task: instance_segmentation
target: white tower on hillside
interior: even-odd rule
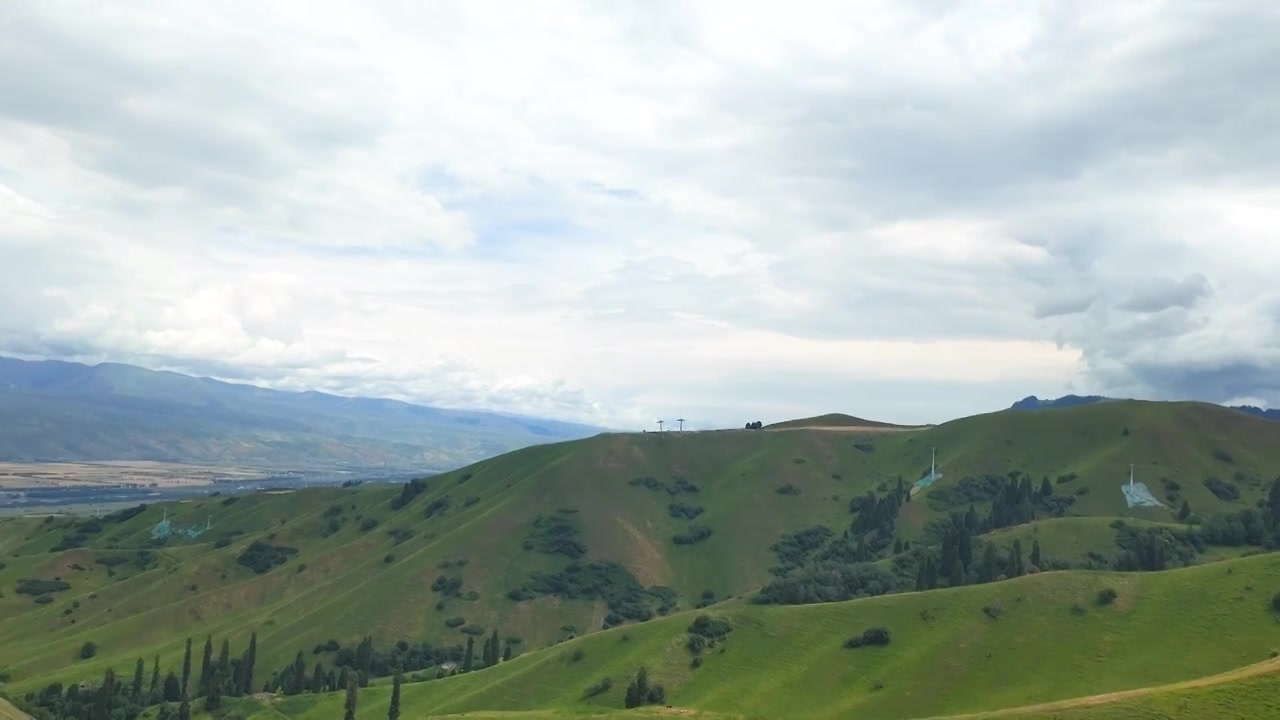
[[[1130,473],[1129,484],[1132,488],[1134,484],[1134,466],[1132,463],[1130,466]]]

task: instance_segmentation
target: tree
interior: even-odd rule
[[[1280,529],[1280,475],[1273,482],[1268,494],[1267,503],[1267,507],[1270,511],[1271,522],[1273,530]]]
[[[998,553],[995,543],[989,542],[985,545],[983,557],[981,564],[981,578],[983,582],[994,582],[999,575],[999,564]]]
[[[1053,487],[1050,483],[1048,476],[1046,474],[1043,478],[1039,493],[1042,498],[1047,498],[1053,495]]]
[[[228,685],[232,678],[230,666],[230,649],[228,640],[224,639],[221,644],[218,660],[216,667],[215,673],[222,684],[221,691],[224,692],[228,689]]]
[[[222,674],[221,666],[215,666],[209,681],[204,703],[204,709],[211,712],[220,708],[224,684],[226,681]]]
[[[625,707],[629,709],[641,706],[646,702],[649,692],[649,688],[646,668],[642,665],[638,670],[636,676],[629,685],[626,692],[624,701]]]
[[[1038,540],[1033,540],[1032,548],[1030,556],[1030,563],[1038,569],[1041,565],[1042,558],[1041,553],[1041,549]]]
[[[350,678],[347,685],[346,692],[344,720],[355,720],[357,704],[357,684],[354,678]]]
[[[82,646],[79,654],[82,659],[89,659],[95,656],[97,652],[97,645],[92,641],[86,641]]]
[[[256,660],[256,632],[252,632],[248,648],[242,661],[242,684],[241,695],[248,695],[252,693],[253,686],[253,678],[255,670]]]
[[[1021,539],[1015,539],[1010,551],[1010,558],[1009,565],[1011,577],[1018,577],[1026,573],[1025,572]]]
[[[167,702],[178,702],[182,700],[185,695],[181,688],[179,679],[175,673],[171,670],[167,674],[164,680],[163,687],[163,700]]]
[[[160,691],[160,675],[159,656],[155,655],[153,669],[149,687],[148,704],[156,704],[161,702],[162,697],[158,694]]]
[[[490,658],[489,665],[494,666],[498,664],[501,656],[500,651],[501,643],[499,638],[497,629],[495,629],[492,634],[489,641],[490,646],[489,651]]]
[[[189,698],[185,692],[182,696],[179,711],[179,720],[190,720],[191,716]]]
[[[298,694],[305,693],[308,688],[306,663],[303,653],[300,649],[296,654],[292,669],[292,674],[286,689],[286,694]]]
[[[317,694],[323,692],[326,678],[321,662],[317,662],[314,669],[310,688],[311,692]]]
[[[182,693],[189,693],[189,685],[191,673],[191,657],[192,639],[188,637],[185,643],[185,647],[181,683]]]
[[[388,713],[388,720],[398,720],[400,713],[400,707],[401,687],[403,680],[403,675],[398,671],[393,678],[393,688]]]
[[[469,636],[464,656],[462,671],[465,672],[469,672],[473,669],[474,655],[474,636]]]
[[[103,681],[95,695],[91,711],[91,720],[109,720],[113,702],[116,692],[115,676],[113,670],[109,668],[105,671]]]
[[[145,664],[142,658],[138,658],[136,662],[130,697],[135,704],[144,705],[142,695],[145,670]]]
[[[199,688],[200,694],[206,694],[213,670],[213,647],[211,635],[207,636],[202,657],[200,680]]]
[[[504,649],[503,655],[502,657],[503,661],[510,661],[513,655],[512,646],[509,644],[507,644]]]

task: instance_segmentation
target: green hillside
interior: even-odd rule
[[[443,680],[405,685],[401,702],[406,716],[418,717],[482,711],[543,709],[569,713],[621,708],[626,685],[642,664],[665,689],[669,705],[738,717],[837,717],[920,718],[986,711],[1168,684],[1228,671],[1266,658],[1280,643],[1280,626],[1269,608],[1280,572],[1280,555],[1269,555],[1162,573],[1128,574],[1066,572],[1042,574],[989,585],[801,607],[760,607],[734,601],[705,611],[733,627],[724,640],[696,655],[687,649],[688,628],[698,613],[685,613],[637,626],[598,633],[482,671]],[[341,712],[342,696],[337,693],[286,698],[271,705],[277,713],[300,719],[332,717]],[[890,629],[892,641],[885,647],[844,648],[845,639],[877,625]],[[390,689],[384,685],[361,690],[361,717],[383,717]],[[613,679],[612,689],[588,699],[583,693],[606,676]],[[1119,593],[1111,605],[1098,604],[1098,593],[1110,587]],[[1254,681],[1274,687],[1274,675]],[[1195,651],[1169,652],[1175,646]]]
[[[398,641],[423,642],[456,655],[471,636],[482,642],[496,631],[516,656],[621,622],[638,639],[666,615],[714,602],[750,618],[797,617],[837,605],[790,608],[746,604],[762,588],[788,582],[810,601],[913,589],[924,556],[937,556],[941,520],[974,506],[982,518],[995,511],[990,483],[1050,484],[1051,497],[1036,494],[1035,522],[997,528],[974,541],[975,567],[987,543],[997,548],[1003,577],[1015,539],[1026,555],[1039,542],[1045,568],[1121,566],[1142,549],[1122,545],[1134,535],[1112,525],[1156,533],[1169,568],[1249,552],[1247,541],[1229,548],[1196,546],[1173,508],[1128,510],[1119,487],[1132,461],[1157,495],[1187,500],[1198,518],[1253,509],[1280,468],[1280,425],[1209,405],[1118,402],[1059,411],[994,413],[926,429],[891,433],[810,431],[611,434],[518,450],[412,486],[363,485],[154,505],[131,517],[0,519],[0,647],[17,649],[0,660],[13,692],[24,692],[54,680],[86,680],[158,654],[164,667],[179,665],[185,637],[226,639],[238,653],[256,632],[259,646],[255,682],[260,686],[301,652],[332,669],[336,653],[311,651],[329,640],[351,649],[367,634],[382,652]],[[943,478],[896,509],[897,521],[871,529],[864,563],[845,531],[874,513],[865,503],[868,492],[881,504],[925,472],[934,446]],[[878,578],[826,596],[813,583],[871,571]],[[151,531],[166,516],[177,529],[210,527],[206,534],[152,542]],[[17,592],[23,578],[67,583],[68,587],[38,594]],[[96,643],[94,657],[78,659],[85,642]],[[989,592],[982,586],[947,591]]]
[[[831,413],[822,415],[780,422],[765,426],[764,429],[774,430],[785,429],[814,428],[872,428],[895,429],[909,429],[910,426],[904,426],[866,419],[841,413]]]

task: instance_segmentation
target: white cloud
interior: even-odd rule
[[[1280,17],[1254,3],[1096,5],[796,2],[783,8],[722,2],[612,6],[580,3],[193,3],[138,0],[122,6],[30,4],[0,10],[0,64],[26,71],[0,74],[0,352],[127,361],[299,389],[313,388],[629,425],[677,412],[702,425],[837,409],[891,420],[934,421],[1068,389],[1224,400],[1237,395],[1280,402],[1277,318],[1275,208],[1280,207]]]

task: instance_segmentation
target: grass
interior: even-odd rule
[[[1084,572],[1047,573],[995,584],[811,606],[779,607],[729,603],[712,610],[735,627],[721,647],[706,652],[703,666],[693,670],[683,641],[692,613],[594,634],[465,676],[404,686],[402,701],[406,715],[419,716],[534,709],[569,714],[620,709],[623,690],[637,667],[644,664],[675,706],[730,716],[769,718],[874,717],[887,720],[974,713],[1176,683],[1232,670],[1264,658],[1280,641],[1280,625],[1267,609],[1276,576],[1280,578],[1280,555],[1264,555],[1162,573],[1132,574]],[[278,712],[299,720],[330,717],[341,711],[341,694],[290,697],[273,705]],[[844,639],[874,625],[890,628],[894,639],[888,647],[843,648]],[[361,691],[361,717],[374,718],[384,714],[390,691],[384,686]],[[614,680],[612,690],[587,701],[583,690],[606,675]],[[1120,598],[1106,607],[1094,603],[1100,589],[1117,588]],[[1006,611],[994,621],[982,609],[999,600]],[[570,652],[582,649],[586,663],[570,663]],[[1087,608],[1083,615],[1072,612],[1073,604]]]
[[[1119,402],[1064,410],[983,415],[925,429],[888,433],[718,431],[615,434],[527,448],[431,479],[427,491],[399,512],[389,508],[400,487],[374,484],[244,496],[228,506],[222,497],[153,506],[127,522],[110,524],[80,549],[49,552],[77,520],[73,518],[0,518],[0,647],[6,648],[0,669],[12,676],[12,691],[26,691],[49,682],[96,678],[108,667],[128,673],[135,658],[159,655],[166,669],[180,663],[184,638],[228,637],[237,653],[256,631],[263,676],[330,637],[350,646],[369,633],[381,647],[402,638],[461,644],[466,637],[443,623],[451,617],[525,639],[520,650],[530,653],[564,639],[567,624],[586,632],[599,629],[606,611],[601,603],[545,598],[515,604],[506,595],[533,571],[558,570],[569,558],[527,551],[521,546],[536,516],[571,510],[591,558],[621,562],[644,586],[665,585],[677,591],[682,609],[691,608],[706,589],[720,599],[747,596],[770,578],[771,546],[782,533],[821,523],[838,532],[849,523],[848,500],[889,483],[917,478],[937,446],[943,487],[966,475],[1020,470],[1038,478],[1076,472],[1078,479],[1060,488],[1091,487],[1070,511],[1094,517],[1063,518],[1003,532],[1001,538],[1036,536],[1050,558],[1108,546],[1110,520],[1170,522],[1170,511],[1128,511],[1117,488],[1131,462],[1139,463],[1139,476],[1176,476],[1196,513],[1248,507],[1261,495],[1264,469],[1280,466],[1280,425],[1214,406],[1186,403]],[[112,576],[95,561],[147,548],[150,530],[166,512],[178,528],[211,522],[213,530],[200,538],[171,540],[146,570],[125,564]],[[257,576],[234,561],[249,541],[275,535],[271,542],[300,549],[286,565]],[[431,588],[441,562],[462,557],[470,562],[456,573],[479,599],[450,598],[439,611]],[[672,501],[701,505],[706,511],[696,519],[715,533],[697,545],[679,546],[671,540],[691,523],[669,515]],[[12,591],[19,577],[64,578],[73,587],[44,606]],[[747,628],[758,618],[810,617],[822,624],[828,610],[759,608],[736,602],[720,606],[742,613]],[[914,539],[937,514],[924,494],[906,506],[899,527],[903,539]],[[1223,504],[1198,481],[1213,472],[1227,480],[1239,472],[1241,499]],[[628,483],[639,476],[671,484],[677,475],[699,486],[699,493],[675,496]],[[453,502],[449,511],[428,519],[422,509],[447,495]],[[99,656],[82,662],[75,656],[86,639],[99,644]],[[754,711],[752,705],[706,705],[729,713]],[[688,692],[713,700],[716,690],[691,683]],[[338,531],[327,530],[329,508],[340,507]],[[386,531],[404,528],[414,535],[398,545]],[[665,620],[630,629],[637,641]],[[804,668],[809,654],[797,651],[788,662]],[[715,657],[695,675],[714,678]],[[985,657],[961,674],[985,673]],[[870,682],[869,677],[837,675],[839,682]],[[775,493],[784,483],[797,487],[798,496]],[[225,533],[234,533],[227,548],[213,545]],[[1216,449],[1232,456],[1229,464],[1213,457]],[[371,531],[359,530],[364,519],[378,522]],[[814,688],[816,695],[846,687]],[[670,662],[688,665],[678,651]]]

